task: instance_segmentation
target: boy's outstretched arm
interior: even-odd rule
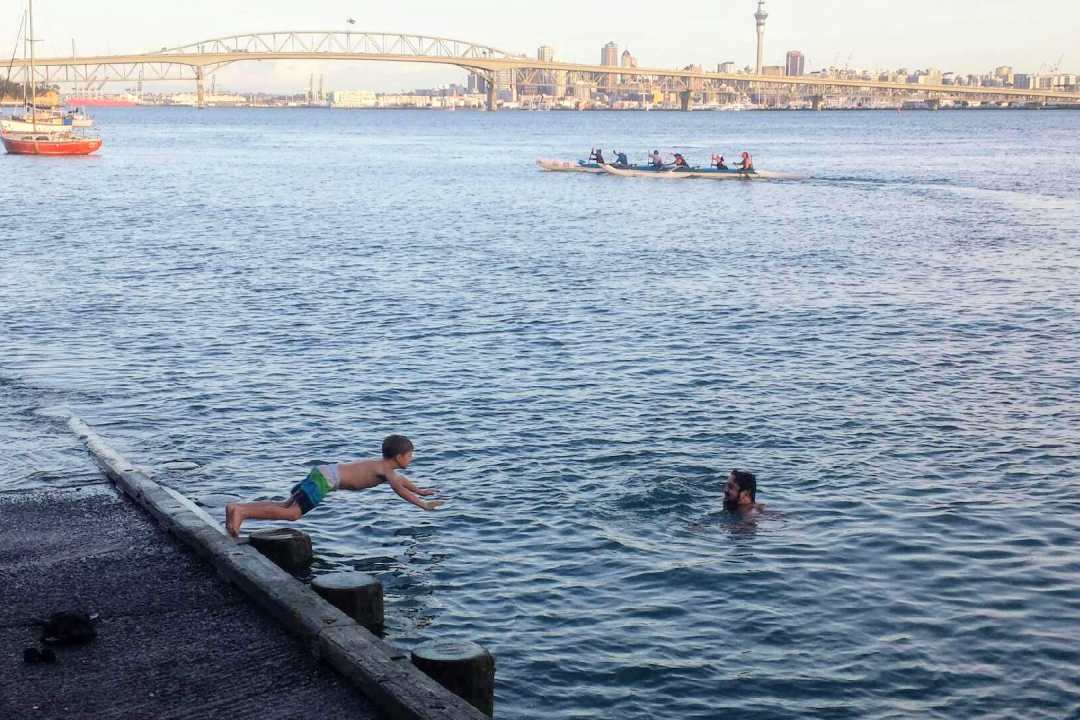
[[[407,501],[425,510],[429,511],[434,510],[444,504],[442,501],[431,501],[427,502],[421,499],[414,491],[409,489],[408,485],[412,484],[399,475],[395,474],[389,479],[389,483],[394,492]]]
[[[421,488],[415,485],[410,479],[403,475],[397,473],[398,477],[402,480],[405,487],[412,492],[421,496],[430,496],[435,494],[434,490]]]

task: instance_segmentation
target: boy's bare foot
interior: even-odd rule
[[[239,512],[234,503],[230,503],[226,505],[226,528],[229,535],[235,538],[239,536],[240,527],[242,520],[239,516]]]

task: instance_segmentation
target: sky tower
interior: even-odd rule
[[[768,14],[764,8],[765,0],[759,0],[757,11],[754,16],[756,21],[757,31],[757,48],[755,74],[762,74],[763,60],[764,29]]]

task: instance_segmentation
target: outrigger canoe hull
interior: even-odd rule
[[[692,167],[686,170],[664,169],[656,169],[622,168],[609,165],[603,165],[604,171],[609,174],[624,177],[644,177],[669,180],[696,179],[731,180],[780,179],[785,176],[774,173],[764,173],[753,170],[747,172],[737,169],[727,169]]]
[[[576,172],[594,174],[605,174],[603,168],[598,164],[585,163],[581,161],[574,162],[570,161],[546,159],[541,158],[536,161],[538,166],[546,171],[557,172]]]

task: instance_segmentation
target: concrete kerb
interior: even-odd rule
[[[313,651],[353,683],[392,720],[483,720],[488,717],[464,700],[451,693],[412,665],[407,654],[378,638],[249,546],[241,545],[222,533],[220,528],[205,519],[205,513],[193,511],[185,498],[160,486],[113,449],[81,419],[72,416],[68,426],[83,440],[97,465],[126,494],[154,516],[160,525],[212,564],[220,575],[241,589],[293,633],[309,643]]]

